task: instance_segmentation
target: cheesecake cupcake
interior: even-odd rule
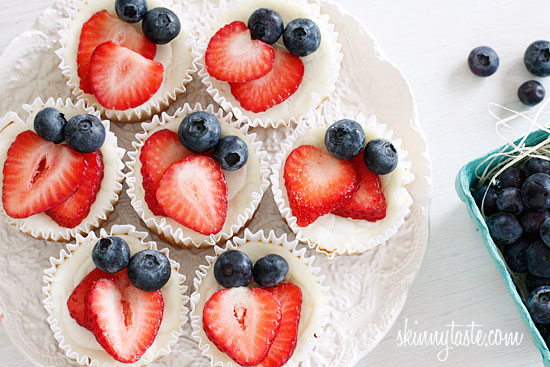
[[[327,320],[325,310],[323,279],[318,268],[313,265],[314,257],[307,257],[305,248],[298,249],[298,241],[289,241],[285,235],[278,238],[272,230],[267,235],[262,231],[253,233],[246,229],[242,238],[234,238],[226,243],[225,248],[215,247],[215,256],[206,256],[207,264],[201,265],[193,282],[194,291],[191,297],[191,312],[192,336],[198,342],[203,354],[211,360],[211,366],[265,366],[298,365],[308,358]]]
[[[387,130],[385,125],[377,123],[376,116],[367,117],[360,114],[337,121],[327,121],[323,116],[317,116],[317,124],[300,126],[282,145],[282,151],[275,158],[270,178],[275,201],[283,217],[298,239],[328,256],[356,254],[369,250],[386,241],[396,233],[410,211],[412,199],[407,190],[407,185],[414,179],[410,162],[406,160],[407,153],[401,149],[401,141],[393,137],[393,133]]]
[[[127,180],[129,197],[132,205],[143,222],[149,229],[174,245],[182,247],[207,247],[230,238],[251,220],[269,184],[269,171],[266,152],[261,149],[261,145],[254,134],[248,134],[247,127],[238,128],[238,122],[232,122],[232,114],[225,115],[221,109],[216,111],[211,104],[204,110],[199,103],[193,107],[187,104],[170,116],[164,113],[160,118],[155,116],[151,122],[142,124],[144,131],[136,136],[137,140],[133,143],[135,150],[129,153]]]
[[[212,19],[207,19],[202,31],[204,38],[195,45],[202,65],[199,75],[213,99],[228,112],[232,112],[239,119],[243,119],[253,126],[287,126],[297,123],[307,114],[319,106],[331,95],[340,72],[342,55],[337,33],[326,14],[322,14],[318,4],[301,0],[220,0],[219,6],[212,10]]]
[[[0,163],[3,167],[0,176],[2,200],[0,210],[8,223],[16,227],[21,231],[35,238],[53,241],[69,241],[78,234],[87,233],[99,227],[106,221],[118,202],[124,176],[122,159],[126,151],[117,146],[117,138],[109,129],[110,121],[100,119],[99,113],[88,107],[81,100],[74,104],[69,99],[65,100],[49,98],[45,103],[38,97],[32,104],[22,106],[27,115],[21,117],[11,111],[0,120]]]
[[[45,270],[43,291],[45,295],[43,303],[48,315],[48,322],[61,349],[65,351],[68,358],[82,365],[103,367],[112,366],[144,366],[168,354],[183,332],[182,328],[186,324],[188,311],[186,304],[189,300],[186,295],[185,276],[179,273],[179,264],[169,258],[169,249],[157,250],[156,242],[146,241],[147,233],[135,231],[135,227],[128,225],[114,225],[109,234],[102,228],[98,238],[92,231],[85,237],[79,235],[74,243],[68,245],[66,250],[62,250],[59,258],[50,258],[51,267]]]
[[[97,0],[91,1],[79,0],[69,4],[66,10],[66,17],[62,20],[64,27],[59,33],[61,47],[55,52],[61,60],[60,67],[67,80],[67,84],[76,97],[101,112],[103,116],[113,121],[124,122],[140,122],[166,109],[181,94],[185,92],[186,86],[192,79],[191,74],[197,71],[196,61],[197,57],[192,55],[194,39],[182,12],[182,4],[176,4],[171,0]]]

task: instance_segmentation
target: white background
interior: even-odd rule
[[[376,37],[389,57],[400,67],[408,79],[416,96],[421,122],[426,132],[432,156],[434,189],[431,217],[431,237],[426,257],[403,312],[392,329],[376,349],[360,362],[358,366],[455,366],[514,367],[542,365],[540,356],[531,339],[464,206],[459,200],[454,189],[454,179],[460,167],[470,160],[503,143],[495,134],[493,118],[487,112],[488,103],[495,102],[516,109],[522,109],[516,97],[517,86],[532,77],[523,66],[522,57],[526,47],[536,39],[550,39],[550,2],[543,0],[520,1],[516,0],[457,0],[453,1],[431,0],[339,0],[345,7],[359,17]],[[524,333],[522,345],[513,347],[459,347],[451,350],[447,362],[438,361],[437,354],[441,347],[397,347],[397,335],[404,327],[406,317],[416,331],[444,331],[449,323],[466,324],[474,321],[486,330],[495,329]],[[31,27],[42,9],[50,5],[54,0],[0,0],[0,51],[16,36]],[[473,76],[465,63],[470,49],[483,44],[491,46],[499,53],[501,63],[498,72],[485,80]],[[30,366],[0,327],[0,366],[26,367]],[[543,82],[550,92],[550,80]]]

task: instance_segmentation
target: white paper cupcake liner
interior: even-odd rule
[[[157,346],[155,352],[150,351],[155,346],[155,342],[139,360],[131,365],[118,362],[111,357],[105,358],[106,353],[97,343],[91,332],[82,327],[76,326],[86,333],[85,338],[91,338],[100,350],[93,354],[78,354],[78,349],[68,343],[63,333],[63,329],[55,315],[56,311],[62,314],[63,318],[70,318],[68,310],[56,310],[56,302],[51,292],[56,278],[58,267],[66,261],[70,261],[74,254],[84,244],[92,246],[101,238],[109,236],[126,235],[136,239],[149,249],[157,250],[157,244],[152,241],[146,241],[147,232],[137,232],[135,227],[131,225],[114,225],[109,233],[101,228],[99,238],[92,231],[85,237],[78,235],[75,243],[68,244],[66,249],[61,249],[59,258],[50,258],[51,267],[44,270],[44,279],[45,284],[42,290],[45,296],[43,305],[48,315],[47,320],[61,349],[65,351],[66,356],[82,365],[97,367],[125,366],[138,367],[144,366],[170,353],[173,347],[183,333],[183,327],[187,323],[189,310],[186,306],[190,298],[185,295],[188,288],[185,284],[186,277],[179,273],[180,265],[169,257],[169,250],[166,248],[158,250],[169,258],[178,293],[181,300],[179,308],[173,311],[178,313],[177,317],[179,321],[178,325],[167,335],[168,341],[165,345]],[[64,300],[60,307],[66,307],[66,300]],[[98,352],[104,354],[102,357],[97,357]],[[109,360],[100,362],[99,358]],[[86,274],[79,274],[83,278]],[[165,307],[168,302],[165,298]],[[167,316],[165,312],[164,319]],[[159,333],[162,329],[162,324]]]
[[[359,254],[374,248],[390,239],[404,222],[412,204],[412,199],[405,187],[415,179],[411,169],[411,162],[406,160],[408,153],[401,148],[401,139],[392,139],[393,133],[386,125],[378,123],[374,115],[368,118],[361,113],[355,116],[350,114],[340,117],[356,120],[364,127],[368,140],[379,137],[391,140],[398,152],[399,160],[397,169],[388,175],[380,176],[387,205],[387,213],[385,218],[376,222],[339,217],[332,214],[328,214],[319,218],[313,223],[306,227],[297,226],[297,221],[290,208],[283,177],[284,169],[284,163],[295,146],[297,140],[318,126],[327,127],[335,121],[326,121],[324,117],[319,114],[315,114],[315,119],[310,119],[307,124],[300,125],[281,145],[282,151],[275,156],[272,166],[271,180],[274,199],[283,218],[299,240],[305,243],[311,248],[332,258],[337,255],[346,255]],[[324,133],[321,139],[324,148]]]
[[[206,24],[201,31],[201,38],[195,45],[194,54],[199,56],[200,69],[198,75],[206,87],[208,92],[216,102],[227,112],[231,111],[236,118],[245,122],[250,126],[273,127],[288,126],[300,123],[305,115],[313,111],[332,95],[335,85],[340,73],[342,59],[341,46],[338,42],[338,34],[329,20],[329,15],[321,14],[319,4],[302,0],[220,0],[219,6],[212,10],[210,19],[203,19]],[[217,80],[209,75],[204,64],[204,56],[211,36],[222,27],[236,20],[240,20],[246,23],[248,18],[253,11],[261,7],[272,8],[280,13],[286,24],[295,18],[302,17],[310,18],[316,22],[321,30],[322,36],[321,46],[316,52],[306,57],[301,58],[305,67],[304,79],[296,92],[285,101],[261,113],[255,113],[244,109],[232,95],[229,83]],[[326,78],[327,83],[319,89],[311,88],[305,89],[306,83],[319,83],[320,78]],[[238,14],[242,17],[235,19],[225,19],[224,14],[235,14],[239,8]],[[320,57],[322,51],[333,59],[327,63],[326,57]],[[276,44],[285,50],[282,38]],[[280,4],[287,4],[287,9],[283,12]],[[251,10],[245,12],[243,8]]]
[[[160,6],[169,8],[177,14],[182,26],[180,34],[176,39],[165,45],[157,45],[157,55],[154,59],[164,64],[164,77],[161,87],[149,101],[135,108],[124,110],[113,110],[107,109],[100,104],[93,94],[86,94],[80,88],[80,80],[77,70],[77,53],[81,26],[96,12],[92,12],[84,19],[80,19],[79,14],[83,8],[92,5],[96,6],[106,4],[102,9],[107,9],[112,14],[116,16],[114,9],[115,0],[102,1],[98,0],[91,1],[85,0],[78,0],[69,3],[65,11],[67,16],[60,21],[63,27],[59,32],[61,47],[55,52],[61,60],[59,66],[67,80],[67,85],[77,99],[86,101],[87,106],[92,106],[108,119],[119,122],[141,122],[165,110],[176,100],[177,96],[183,94],[186,90],[186,85],[193,80],[193,75],[198,69],[197,63],[198,58],[191,54],[196,40],[192,35],[193,29],[188,29],[189,24],[186,20],[182,4],[177,4],[172,0],[148,0],[149,9]],[[180,59],[185,52],[189,53],[190,65],[174,65],[175,61]],[[79,22],[78,30],[71,32],[69,28],[76,18]],[[141,22],[134,25],[141,33]],[[170,64],[166,63],[165,57],[169,57]],[[175,85],[166,86],[167,82],[172,84],[172,80]]]
[[[65,242],[75,238],[77,234],[87,233],[99,227],[106,221],[118,202],[124,176],[124,165],[122,160],[126,150],[117,146],[117,138],[110,130],[110,122],[106,120],[101,120],[106,129],[106,140],[100,149],[103,155],[104,167],[104,175],[99,191],[87,217],[76,227],[72,228],[61,227],[43,212],[26,218],[18,219],[10,217],[5,211],[0,201],[0,212],[6,217],[6,222],[16,227],[21,231],[35,238],[52,241]],[[22,120],[16,113],[10,112],[0,120],[0,163],[3,167],[9,147],[19,133],[28,130],[33,130],[34,117],[38,111],[46,107],[55,107],[66,115],[67,120],[74,115],[87,113],[100,117],[98,112],[89,107],[85,107],[84,101],[73,102],[69,99],[65,100],[49,98],[45,103],[38,97],[31,105],[23,105],[23,109],[29,114]],[[0,189],[2,186],[3,174],[0,170]],[[3,139],[7,139],[4,145]]]
[[[261,142],[256,139],[256,134],[248,134],[248,127],[238,127],[238,122],[233,122],[231,113],[225,115],[221,109],[215,110],[214,106],[210,105],[203,109],[199,103],[192,107],[186,104],[171,115],[162,112],[161,117],[155,116],[152,121],[142,124],[144,132],[136,135],[137,140],[132,143],[136,150],[129,153],[128,170],[126,181],[128,185],[127,193],[131,200],[132,205],[140,218],[149,229],[176,246],[185,247],[207,247],[212,246],[219,242],[230,238],[241,230],[252,218],[259,205],[265,191],[269,185],[269,167],[267,153],[263,151]],[[240,131],[250,147],[249,152],[249,160],[246,165],[251,164],[253,158],[250,151],[254,151],[257,157],[256,165],[259,169],[258,183],[251,195],[241,191],[232,199],[228,200],[228,216],[222,230],[218,233],[207,236],[194,231],[180,224],[168,217],[156,216],[150,211],[144,199],[144,195],[139,157],[143,145],[155,129],[163,127],[177,120],[178,125],[185,116],[198,111],[206,111],[215,115],[222,125]],[[238,202],[242,210],[238,211],[235,218],[231,220],[230,216],[232,205]]]
[[[310,334],[299,336],[295,352],[285,366],[297,366],[308,358],[316,344],[317,339],[322,335],[322,330],[328,322],[329,317],[325,303],[324,295],[329,289],[322,284],[326,276],[321,274],[321,269],[314,266],[315,256],[307,257],[305,247],[301,246],[297,240],[289,241],[286,234],[278,238],[272,229],[267,235],[263,230],[253,233],[246,228],[242,237],[235,237],[226,243],[224,248],[215,246],[215,256],[206,256],[206,264],[200,265],[193,282],[194,290],[191,296],[191,314],[192,336],[198,343],[203,355],[211,360],[211,366],[232,367],[240,366],[233,361],[225,354],[218,350],[216,346],[204,335],[202,321],[202,309],[199,304],[202,296],[199,291],[203,281],[209,272],[213,270],[213,266],[217,258],[221,253],[232,250],[251,242],[262,244],[278,245],[296,257],[301,263],[305,264],[313,276],[314,282],[318,285],[321,295],[320,304],[316,303],[314,309],[309,311],[315,313],[304,318],[305,309],[303,307],[301,320],[318,319],[318,327],[314,327]],[[223,289],[220,285],[218,289]],[[292,267],[289,272],[292,272]]]

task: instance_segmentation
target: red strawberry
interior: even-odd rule
[[[275,48],[275,62],[272,70],[266,75],[258,79],[249,81],[245,83],[231,83],[231,92],[244,109],[257,113],[262,112],[284,101],[292,95],[298,88],[303,78],[304,72],[304,66],[299,57],[293,55],[286,51]]]
[[[191,153],[179,142],[178,134],[167,129],[155,132],[147,139],[142,148],[139,159],[142,165],[141,172],[143,179],[143,185],[145,193],[145,199],[151,211],[156,215],[164,216],[164,213],[160,207],[156,199],[156,193],[162,177],[169,166],[173,163],[181,160]]]
[[[281,321],[281,307],[276,298],[264,289],[258,288],[239,287],[219,290],[214,293],[206,303],[203,310],[203,328],[208,338],[217,346],[219,350],[225,353],[241,366],[255,366],[261,363],[268,354],[270,348],[279,330]]]
[[[91,330],[91,326],[85,311],[86,304],[85,302],[89,291],[92,285],[96,280],[104,278],[111,278],[115,279],[119,282],[121,287],[127,287],[129,283],[126,273],[126,269],[116,274],[110,274],[102,271],[96,268],[85,277],[73,291],[67,301],[67,306],[71,317],[81,326]]]
[[[356,170],[350,162],[338,159],[330,154],[310,145],[302,145],[292,151],[285,162],[284,173],[284,178],[292,214],[297,218],[297,224],[302,227],[309,225],[321,216],[330,213],[353,195],[358,188],[358,178]]]
[[[122,288],[114,278],[104,278],[94,281],[87,295],[85,310],[91,324],[94,335],[99,344],[116,360],[123,363],[132,363],[140,359],[154,341],[163,319],[164,303],[161,291],[147,292],[140,290],[129,284]]]
[[[13,218],[25,218],[45,211],[65,200],[75,192],[81,184],[86,176],[87,164],[82,154],[71,149],[66,145],[57,145],[38,136],[35,132],[29,130],[19,134],[8,150],[3,170],[3,180],[2,201],[6,213]]]
[[[205,62],[208,73],[213,77],[219,80],[240,83],[260,78],[270,72],[273,67],[275,58],[275,53],[273,47],[261,41],[252,39],[250,32],[244,22],[236,21],[220,29],[210,40],[205,55]]]
[[[140,54],[147,59],[154,59],[156,52],[156,45],[148,40],[144,35],[129,24],[110,14],[108,11],[104,10],[93,15],[82,27],[77,58],[78,72],[80,79],[80,88],[86,93],[92,93],[88,72],[91,56],[96,47],[105,42],[110,41],[114,42],[132,50]]]
[[[284,283],[278,286],[265,289],[269,292],[278,300],[281,306],[282,312],[281,326],[265,360],[261,363],[263,367],[278,367],[282,366],[290,359],[294,352],[296,345],[301,312],[302,300],[302,290],[297,286],[290,283]]]
[[[193,230],[206,235],[218,233],[222,229],[226,219],[227,211],[227,188],[224,175],[218,162],[211,157],[193,154],[186,157],[181,161],[173,163],[164,174],[161,180],[156,194],[156,198],[161,208],[166,215],[181,224]]]
[[[378,176],[367,168],[362,153],[349,161],[354,165],[359,177],[359,189],[349,200],[343,203],[333,211],[333,214],[344,217],[348,217],[354,219],[361,219],[369,221],[376,221],[385,218],[386,214],[386,203],[384,195],[382,191],[380,180]]]
[[[69,228],[73,228],[79,225],[83,219],[87,217],[90,211],[91,206],[95,202],[96,196],[100,188],[104,173],[104,169],[102,153],[99,150],[95,152],[83,154],[87,163],[87,172],[86,177],[75,193],[66,200],[46,211],[46,214],[52,218],[55,222],[61,226]]]
[[[164,75],[164,69],[161,63],[148,59],[129,49],[112,42],[105,42],[96,48],[90,59],[89,76],[92,92],[102,106],[109,109],[124,110],[137,107],[148,101],[157,91],[161,86]]]

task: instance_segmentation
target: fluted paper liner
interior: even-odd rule
[[[188,321],[188,309],[186,305],[190,299],[186,294],[185,276],[179,273],[180,265],[169,257],[169,252],[167,248],[158,250],[169,258],[175,285],[177,287],[180,300],[179,310],[173,310],[178,312],[179,323],[176,328],[170,331],[169,340],[166,345],[158,346],[158,350],[154,354],[151,350],[155,345],[154,343],[136,363],[126,364],[118,362],[108,355],[95,341],[93,334],[81,326],[77,326],[87,333],[100,350],[90,355],[80,355],[76,349],[67,342],[59,322],[55,317],[56,313],[56,307],[66,307],[66,300],[57,306],[52,295],[52,284],[55,280],[58,267],[66,261],[71,261],[72,255],[84,245],[93,247],[101,237],[126,235],[136,239],[149,249],[157,250],[157,244],[152,241],[146,241],[147,232],[137,232],[135,227],[131,225],[114,225],[109,233],[101,228],[99,238],[92,231],[85,237],[78,235],[75,243],[68,244],[66,249],[61,250],[59,258],[50,258],[51,267],[45,270],[43,279],[45,283],[43,290],[45,297],[43,304],[48,316],[47,320],[61,349],[65,351],[66,356],[82,365],[94,367],[104,367],[119,366],[139,367],[144,366],[170,353],[174,345],[183,333],[183,327]],[[66,318],[70,318],[68,310],[57,310]],[[108,359],[101,364],[97,358]],[[97,353],[102,353],[101,357],[97,357]],[[75,322],[71,319],[63,321]],[[165,298],[165,308],[168,300]],[[79,274],[83,277],[88,274]]]
[[[288,156],[297,147],[296,140],[305,138],[316,139],[315,143],[322,145],[322,149],[326,151],[324,144],[324,130],[322,136],[310,137],[314,128],[326,128],[336,121],[326,121],[324,117],[319,114],[315,114],[315,118],[300,126],[281,145],[282,151],[275,156],[272,166],[271,180],[274,199],[283,218],[299,240],[305,243],[311,248],[332,258],[337,255],[347,255],[363,253],[385,242],[395,234],[403,223],[410,210],[412,199],[407,191],[406,186],[415,179],[411,171],[411,162],[406,160],[408,153],[401,148],[401,139],[392,139],[393,133],[387,126],[377,122],[374,115],[368,118],[361,113],[356,116],[350,115],[340,117],[358,121],[363,127],[367,136],[367,142],[374,138],[383,138],[391,140],[398,152],[399,162],[396,170],[387,175],[380,176],[383,192],[386,199],[387,209],[386,217],[376,222],[346,218],[330,214],[321,217],[306,227],[297,226],[297,221],[290,208],[284,180],[284,165]]]
[[[110,130],[110,122],[106,120],[101,120],[106,130],[106,137],[105,141],[100,149],[103,155],[104,169],[104,174],[99,191],[87,217],[76,227],[72,228],[61,227],[47,215],[43,213],[36,214],[26,218],[18,219],[10,217],[4,210],[2,203],[0,203],[0,210],[5,218],[6,222],[16,227],[21,231],[35,238],[53,241],[66,242],[76,237],[77,234],[87,233],[100,227],[114,210],[119,198],[122,187],[124,165],[122,160],[126,150],[117,146],[117,138]],[[19,133],[28,130],[34,130],[34,117],[38,111],[46,107],[54,107],[61,111],[68,120],[74,115],[87,113],[92,114],[100,118],[100,114],[96,111],[89,107],[85,107],[84,101],[73,102],[69,99],[65,100],[49,98],[45,103],[38,97],[31,105],[23,105],[23,109],[29,114],[22,120],[16,113],[10,112],[0,119],[0,139],[4,136],[9,136],[10,141],[3,145],[0,140],[0,163],[3,167],[6,157],[7,151]],[[3,172],[0,171],[0,187],[3,180]]]
[[[136,135],[137,140],[132,143],[136,150],[129,153],[127,180],[128,188],[127,192],[132,205],[140,218],[149,229],[176,246],[185,247],[207,247],[212,246],[219,242],[230,238],[241,230],[252,218],[259,205],[265,191],[269,185],[269,167],[267,153],[263,151],[261,142],[256,139],[256,134],[248,134],[248,127],[238,127],[238,122],[233,122],[231,113],[225,115],[221,109],[215,110],[214,106],[210,105],[203,109],[199,103],[192,108],[189,104],[185,104],[172,115],[162,113],[161,117],[155,116],[152,121],[142,124],[144,132]],[[242,190],[233,198],[228,201],[228,215],[223,228],[219,233],[206,236],[182,225],[168,217],[153,215],[144,199],[144,192],[142,183],[140,155],[143,145],[155,129],[164,127],[170,124],[175,124],[175,131],[185,116],[198,111],[206,111],[215,115],[222,125],[222,131],[226,129],[239,134],[246,141],[249,148],[249,158],[245,166],[248,174],[248,170],[255,166],[258,171],[258,177],[255,183],[256,187],[250,195]],[[233,222],[231,216],[235,216]],[[246,182],[245,186],[251,184]],[[228,174],[225,170],[223,174]]]
[[[238,120],[246,121],[249,126],[273,127],[288,126],[301,122],[305,115],[311,112],[331,96],[340,73],[342,57],[341,46],[338,42],[338,35],[326,14],[321,14],[319,4],[303,0],[259,0],[256,7],[251,0],[220,0],[219,6],[211,11],[211,18],[203,20],[208,24],[201,30],[201,38],[195,45],[194,53],[200,57],[198,76],[206,86],[207,91],[218,104],[227,112],[231,111]],[[240,20],[246,23],[248,18],[254,10],[263,7],[267,7],[279,12],[286,24],[292,20],[299,17],[309,18],[316,22],[321,31],[322,37],[321,44],[318,50],[311,55],[301,58],[305,66],[304,77],[297,91],[285,101],[261,113],[255,113],[244,109],[231,93],[231,89],[229,83],[217,80],[209,75],[204,64],[204,56],[210,37],[222,27],[236,20]],[[305,88],[306,83],[319,83],[320,78],[327,83],[320,90]],[[226,14],[241,14],[242,19],[226,19]],[[276,45],[286,50],[281,36]],[[326,52],[325,57],[320,57],[320,52]],[[286,8],[283,13],[281,4],[285,4]],[[219,19],[225,19],[222,23]],[[327,60],[327,56],[332,59]]]
[[[218,256],[225,251],[236,249],[248,243],[257,243],[257,246],[268,245],[274,245],[279,246],[285,251],[296,257],[299,262],[306,265],[307,269],[311,274],[319,295],[313,307],[307,307],[303,304],[298,338],[295,352],[285,366],[297,366],[309,356],[315,346],[316,342],[328,320],[328,316],[324,296],[328,288],[322,285],[326,276],[321,275],[321,269],[314,266],[314,256],[306,257],[306,247],[299,244],[297,240],[289,241],[286,234],[278,238],[272,230],[266,234],[263,230],[253,233],[247,228],[242,237],[236,237],[227,242],[224,248],[215,246],[215,256],[206,256],[206,264],[200,265],[193,282],[194,290],[191,296],[191,314],[192,336],[198,343],[203,355],[209,358],[212,367],[216,366],[227,367],[238,367],[239,365],[218,349],[204,334],[202,322],[202,314],[203,310],[200,304],[204,304],[211,295],[200,294],[199,290],[205,277],[213,270],[213,266]],[[302,331],[304,321],[317,320],[317,324],[309,330]],[[299,271],[290,267],[288,276],[294,271]],[[304,294],[312,290],[301,289]],[[218,285],[219,289],[224,289]]]
[[[188,28],[190,23],[186,21],[187,17],[184,13],[182,4],[177,4],[172,0],[147,0],[149,9],[161,6],[169,8],[176,13],[179,18],[182,27],[179,36],[166,45],[157,45],[157,54],[154,59],[164,65],[164,76],[162,84],[158,91],[145,103],[137,107],[125,110],[113,110],[103,107],[97,100],[93,94],[86,94],[80,88],[80,81],[77,68],[77,54],[81,27],[89,18],[79,20],[79,24],[75,25],[77,29],[69,29],[79,14],[85,7],[103,5],[96,0],[92,2],[87,0],[78,0],[69,4],[65,10],[67,16],[60,21],[64,28],[59,33],[61,47],[55,51],[61,60],[59,67],[67,80],[67,84],[76,98],[85,101],[88,106],[92,106],[108,119],[119,122],[141,122],[165,110],[176,100],[177,96],[183,94],[186,90],[186,85],[192,81],[194,73],[198,70],[197,62],[198,58],[192,55],[196,36],[192,35],[194,30]],[[102,9],[98,8],[97,11],[108,10],[112,15],[117,16],[114,9],[115,1],[106,2]],[[180,60],[185,53],[189,54],[190,61],[189,65],[175,65],[176,60]],[[132,25],[142,33],[140,21]],[[169,57],[169,63],[164,59]],[[95,11],[88,16],[93,15]]]

